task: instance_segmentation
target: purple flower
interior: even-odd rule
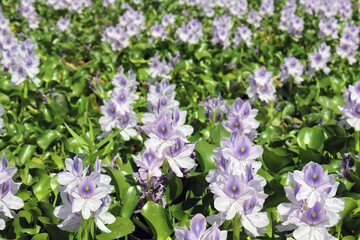
[[[69,27],[71,26],[71,24],[70,19],[62,17],[57,21],[56,26],[58,35],[59,34],[65,31],[67,31],[69,34],[70,32],[71,31]]]
[[[310,77],[316,71],[323,70],[325,74],[328,74],[330,72],[330,68],[328,66],[327,68],[327,63],[330,62],[331,59],[330,46],[327,46],[326,43],[322,43],[319,49],[320,50],[315,49],[314,53],[313,53],[308,56],[310,71]]]
[[[175,227],[175,240],[189,239],[204,240],[213,240],[217,239],[221,240],[225,240],[227,236],[227,232],[225,231],[220,231],[215,223],[213,226],[206,230],[206,221],[205,217],[201,214],[197,214],[191,219],[190,224],[190,230],[180,227]]]
[[[286,197],[292,202],[290,203],[283,203],[279,205],[277,209],[279,213],[284,221],[282,225],[277,227],[279,231],[284,231],[295,230],[292,235],[297,239],[329,239],[333,238],[328,232],[328,228],[333,226],[339,221],[341,217],[338,213],[344,209],[345,205],[345,201],[342,199],[334,198],[339,183],[334,181],[334,176],[329,176],[326,171],[324,172],[320,164],[311,162],[304,167],[302,171],[295,171],[293,174],[289,173],[289,179],[294,185],[294,189],[290,186],[285,186]]]
[[[329,19],[325,18],[322,18],[319,23],[319,37],[321,38],[330,37],[333,39],[339,38],[338,37],[338,31],[339,27],[338,20],[335,18],[333,17]]]
[[[152,177],[156,177],[160,178],[162,175],[160,168],[162,166],[164,159],[163,157],[157,155],[156,152],[149,148],[150,149],[145,149],[141,154],[139,158],[134,156],[135,155],[132,156],[134,161],[137,165],[139,168],[138,173],[139,171],[139,176],[140,180],[145,181],[151,179]]]
[[[354,86],[350,85],[348,89],[345,90],[345,94],[343,96],[345,103],[346,104],[342,106],[338,106],[343,116],[343,120],[339,122],[339,124],[345,124],[347,128],[352,127],[357,131],[360,131],[360,81],[357,81]]]
[[[248,75],[248,79],[250,86],[246,91],[251,101],[255,101],[258,97],[261,101],[270,102],[268,101],[273,101],[275,100],[275,96],[276,90],[273,84],[272,72],[267,72],[264,66],[261,68],[254,71],[254,74]]]
[[[247,27],[243,25],[239,26],[241,27],[237,27],[237,31],[235,32],[233,42],[236,46],[240,46],[242,43],[244,41],[248,47],[252,45],[251,41],[252,37],[251,34],[252,36],[251,30]]]
[[[205,110],[204,113],[207,118],[211,121],[217,121],[215,122],[221,121],[221,117],[222,115],[225,111],[226,110],[225,103],[222,99],[220,92],[217,98],[213,98],[207,97],[198,105],[203,106],[204,106]]]
[[[340,163],[340,169],[341,173],[339,174],[338,175],[339,178],[346,178],[350,177],[350,172],[351,170],[355,170],[355,166],[351,167],[350,166],[351,154],[349,153],[343,153],[345,154],[341,157],[342,159],[342,161]],[[359,158],[356,156],[355,154],[355,158]]]
[[[293,54],[290,54],[289,57],[285,58],[284,61],[285,63],[281,65],[281,71],[279,75],[280,81],[284,82],[284,83],[288,82],[290,77],[293,77],[296,83],[300,85],[303,80],[303,78],[302,77],[305,66],[296,58],[291,55]]]
[[[199,41],[203,36],[203,29],[200,21],[196,19],[194,19],[187,24],[183,23],[182,27],[181,27],[176,30],[176,32],[180,41],[186,42],[192,44],[197,44]]]

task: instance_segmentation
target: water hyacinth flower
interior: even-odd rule
[[[114,186],[110,185],[111,178],[101,173],[101,160],[96,159],[94,171],[90,173],[90,165],[83,169],[82,158],[75,156],[74,161],[68,158],[65,162],[68,171],[64,171],[58,174],[57,180],[62,186],[58,187],[63,201],[64,205],[59,206],[54,209],[54,215],[65,221],[58,224],[58,227],[64,230],[70,229],[73,232],[78,230],[81,224],[83,219],[95,218],[95,223],[103,232],[111,232],[104,224],[110,224],[115,222],[115,217],[108,213],[107,210],[111,201],[109,195],[113,190]]]
[[[309,67],[310,69],[308,74],[311,76],[317,71],[322,70],[325,74],[329,74],[330,70],[331,71],[327,64],[331,59],[331,53],[330,51],[331,47],[326,45],[326,43],[322,43],[319,49],[317,50],[315,46],[314,49],[314,53],[310,54],[308,57],[309,63]]]
[[[275,100],[275,96],[276,90],[273,84],[272,72],[267,72],[265,67],[261,67],[260,69],[254,70],[254,74],[248,75],[248,79],[250,86],[246,91],[251,101],[254,101],[259,98],[262,101],[264,101],[268,103],[269,101],[273,101]]]
[[[339,178],[346,178],[350,177],[350,171],[355,170],[355,166],[351,167],[350,166],[351,154],[349,153],[343,153],[345,154],[341,157],[342,161],[340,163],[340,171],[342,171],[338,175]],[[360,158],[356,155],[355,154],[354,158],[358,159]]]
[[[227,231],[220,231],[215,223],[212,227],[206,229],[206,221],[205,217],[201,214],[197,214],[191,219],[190,224],[190,230],[186,229],[185,228],[176,226],[174,230],[175,230],[175,240],[191,239],[204,240],[216,240],[214,239],[225,240],[227,237]]]
[[[161,25],[165,27],[170,26],[168,25],[173,26],[174,26],[175,22],[175,15],[172,14],[172,13],[169,13],[165,14],[162,18]]]
[[[160,109],[165,110],[163,109],[168,109],[170,110],[179,105],[179,101],[175,100],[176,94],[175,90],[176,86],[175,84],[170,84],[168,80],[169,79],[164,78],[160,83],[158,82],[154,85],[150,85],[148,94],[147,95],[147,101],[148,99],[147,107],[149,111],[153,113],[157,113]]]
[[[244,227],[247,233],[252,236],[259,236],[267,231],[263,228],[269,224],[269,220],[267,217],[267,213],[260,212],[267,196],[263,189],[266,183],[264,178],[256,174],[257,170],[261,167],[261,163],[255,163],[253,168],[252,163],[248,163],[245,167],[238,162],[230,160],[227,170],[223,171],[217,171],[215,177],[210,183],[210,189],[214,195],[214,206],[220,212],[218,214],[210,216],[208,220],[211,223],[216,223],[220,225],[226,220],[232,220],[236,215],[241,216],[241,223]]]
[[[335,18],[333,17],[329,19],[323,18],[322,18],[319,23],[319,38],[322,38],[329,37],[333,39],[339,38],[338,37],[338,31],[339,27],[338,20]]]
[[[144,142],[147,148],[156,148],[158,154],[163,155],[165,149],[171,147],[176,143],[176,139],[181,138],[184,142],[188,143],[187,136],[191,135],[193,131],[193,127],[189,125],[183,125],[177,124],[177,119],[173,119],[169,112],[164,111],[157,116],[146,115],[144,114],[142,118],[142,122],[144,123],[143,129],[150,138]]]
[[[231,16],[225,14],[224,16],[218,17],[215,18],[212,24],[212,32],[213,36],[212,41],[211,39],[213,45],[219,44],[223,45],[224,49],[230,46],[230,42],[229,37],[230,39],[231,30],[233,25]]]
[[[169,79],[170,77],[168,76],[171,70],[173,69],[171,65],[167,62],[165,58],[161,61],[160,61],[158,52],[155,55],[148,64],[149,68],[147,71],[152,78],[152,79],[156,79],[158,76],[160,77]]]
[[[339,108],[343,116],[343,120],[338,123],[342,125],[346,124],[346,128],[354,127],[355,131],[360,131],[360,80],[353,85],[351,85],[345,90],[345,94],[343,96],[344,102],[345,100],[345,105],[341,106],[339,106]]]
[[[17,169],[16,167],[8,167],[8,162],[5,153],[2,153],[1,157],[0,174],[0,230],[4,230],[6,226],[6,222],[7,218],[14,218],[18,216],[14,211],[23,208],[24,204],[23,200],[19,197],[15,196],[20,187],[21,183],[15,183],[12,179],[13,175],[16,173]]]
[[[248,13],[247,19],[247,23],[254,26],[255,28],[259,28],[260,27],[260,23],[262,19],[262,17],[259,12],[257,12],[253,9],[251,9]]]
[[[227,120],[222,123],[224,127],[227,131],[231,133],[235,132],[239,134],[240,135],[244,134],[248,135],[252,134],[250,133],[259,126],[259,122],[255,119],[256,114],[257,116],[258,110],[256,109],[252,109],[250,104],[251,103],[247,102],[244,103],[242,99],[238,98],[234,101],[233,106],[233,107],[228,106],[230,105],[225,106],[227,107]]]
[[[3,48],[11,47],[7,49],[3,55],[2,63],[5,69],[6,69],[12,74],[10,86],[18,86],[29,77],[34,83],[38,88],[41,80],[36,77],[39,72],[40,57],[35,53],[36,45],[32,43],[30,39],[27,39],[19,44],[18,44],[16,39],[10,36],[8,36],[6,40],[7,44],[3,45]]]
[[[237,27],[237,31],[235,33],[233,41],[234,45],[239,47],[242,43],[244,41],[249,48],[252,44],[251,41],[252,37],[251,34],[252,36],[251,30],[247,27],[243,25],[239,26],[241,27]]]
[[[294,188],[287,186],[284,187],[287,197],[292,203],[282,203],[276,208],[284,221],[282,225],[277,227],[279,231],[289,231],[294,230],[292,234],[294,238],[302,240],[309,239],[336,239],[328,233],[328,229],[333,226],[339,221],[341,217],[338,213],[345,208],[345,203],[344,199],[334,198],[339,183],[335,181],[334,176],[327,174],[327,171],[323,171],[321,165],[310,161],[307,165],[305,165],[302,171],[295,171],[293,174],[289,172],[289,179],[294,184]]]
[[[168,31],[167,33],[166,27],[157,23],[156,23],[150,28],[151,38],[148,40],[150,44],[152,43],[154,39],[160,38],[163,42],[166,38],[167,40]]]
[[[192,169],[196,166],[196,164],[194,160],[191,156],[194,151],[195,147],[195,144],[185,144],[182,138],[177,138],[174,145],[170,148],[165,149],[165,156],[169,164],[169,166],[174,173],[175,173],[177,177],[183,177],[184,175],[183,173],[185,170],[188,171]]]
[[[70,33],[71,30],[70,29],[71,24],[70,19],[62,17],[57,21],[56,26],[58,35],[59,34],[65,31],[69,33]]]
[[[102,112],[104,116],[100,117],[99,122],[103,131],[99,138],[105,137],[111,133],[114,129],[123,129],[120,133],[121,137],[126,141],[129,141],[131,137],[137,136],[137,131],[135,130],[138,120],[137,115],[133,109],[132,105],[139,97],[135,92],[136,88],[139,83],[136,80],[136,74],[134,74],[132,70],[130,70],[127,78],[121,65],[119,73],[115,74],[112,80],[112,83],[115,88],[112,95],[110,99],[104,99],[104,105],[100,107],[100,111]]]
[[[296,84],[302,84],[300,83],[304,80],[303,79],[302,77],[305,66],[296,58],[291,55],[293,54],[290,54],[289,57],[285,58],[284,61],[285,63],[281,65],[281,71],[279,75],[280,81],[284,83],[288,82],[290,77],[293,77],[295,81]]]
[[[205,110],[204,111],[205,117],[206,117],[211,121],[217,122],[221,121],[222,117],[222,114],[226,111],[226,107],[225,103],[222,99],[220,92],[217,98],[210,98],[209,96],[204,99],[199,105],[202,106],[204,106]]]
[[[196,19],[195,19],[185,24],[184,22],[182,26],[176,30],[176,32],[180,41],[192,44],[197,44],[199,41],[203,36],[203,29],[202,25],[200,21]]]

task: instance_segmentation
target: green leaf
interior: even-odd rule
[[[125,191],[122,199],[123,201],[123,205],[120,213],[121,217],[130,218],[132,215],[139,201],[141,194],[139,194],[135,186],[131,186]]]
[[[21,164],[21,166],[25,164],[26,161],[30,160],[30,159],[32,155],[36,149],[38,147],[35,145],[31,145],[27,144],[22,147],[20,152],[18,156]]]
[[[46,130],[43,134],[39,136],[37,140],[37,144],[44,150],[46,150],[50,145],[51,144],[57,139],[58,139],[60,135],[58,131],[54,130]]]
[[[96,239],[99,240],[110,240],[120,238],[125,236],[131,233],[135,230],[135,226],[134,225],[130,219],[120,217],[116,217],[116,219],[114,223],[105,226],[112,232],[108,233],[103,233],[96,236]]]
[[[145,218],[153,232],[156,234],[156,239],[159,240],[166,240],[169,235],[173,232],[173,227],[171,223],[168,215],[165,209],[160,205],[150,201],[145,204],[146,205],[142,208],[141,213]]]
[[[49,235],[46,233],[40,233],[42,234],[38,234],[31,238],[31,240],[47,240],[49,239]]]
[[[42,199],[52,192],[50,184],[51,178],[51,177],[46,174],[42,174],[40,178],[37,183],[32,186],[33,191],[38,200],[40,200]]]
[[[117,129],[116,131],[112,133],[108,136],[102,140],[102,141],[97,144],[96,145],[96,149],[98,149],[108,142],[114,138],[119,135],[119,133],[124,129]]]
[[[354,199],[347,197],[342,198],[345,200],[345,208],[344,210],[340,212],[341,216],[341,220],[335,225],[336,227],[337,232],[341,233],[341,228],[344,221],[349,215],[351,211],[357,208],[358,206],[357,202]]]
[[[319,127],[315,127],[311,128],[305,127],[300,130],[297,137],[297,141],[300,147],[304,149],[308,147],[312,149],[320,149],[323,147],[324,143],[324,131]]]
[[[86,141],[80,136],[73,131],[66,123],[64,123],[66,127],[70,133],[78,142],[81,146],[82,148],[86,150],[87,154],[90,154],[90,147]]]
[[[263,160],[265,164],[270,170],[274,172],[278,172],[279,170],[293,162],[293,156],[294,158],[293,152],[287,149],[280,147],[276,148],[272,148],[264,146]]]
[[[207,139],[199,139],[198,144],[195,149],[200,154],[201,158],[197,158],[198,162],[199,160],[200,165],[204,172],[208,172],[210,169],[214,169],[216,168],[215,166],[214,155],[212,150],[214,149],[216,145],[212,144],[210,144],[205,140]]]

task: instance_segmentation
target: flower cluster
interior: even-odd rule
[[[32,0],[21,0],[19,8],[17,10],[22,16],[23,17],[28,21],[28,25],[30,29],[34,29],[38,28],[40,20],[40,16],[36,13],[34,3],[36,1]]]
[[[151,76],[153,82],[157,77],[159,77],[169,79],[170,79],[170,75],[169,77],[170,72],[174,69],[175,65],[180,62],[180,56],[179,52],[175,52],[175,56],[173,58],[171,55],[169,63],[168,63],[164,57],[162,61],[160,61],[158,52],[157,52],[148,64],[149,68],[147,71],[150,76]]]
[[[321,165],[310,161],[301,171],[296,170],[294,173],[288,173],[289,180],[294,184],[294,188],[288,185],[284,187],[287,197],[292,203],[282,203],[276,208],[284,221],[281,226],[278,226],[278,230],[283,231],[295,230],[292,234],[294,238],[298,240],[319,239],[331,239],[335,238],[328,233],[328,229],[336,224],[341,219],[341,215],[337,214],[344,209],[345,205],[344,199],[334,198],[339,184],[335,179],[333,175],[328,175],[327,171],[324,171]]]
[[[213,39],[211,40],[213,45],[218,44],[218,43],[222,45],[223,45],[224,49],[230,46],[230,42],[229,37],[230,39],[231,30],[233,26],[232,21],[232,17],[228,15],[224,15],[220,17],[216,17],[213,21],[212,26]]]
[[[112,232],[104,225],[115,222],[115,217],[107,211],[109,208],[111,201],[109,194],[113,191],[113,186],[110,185],[111,179],[109,176],[102,174],[101,161],[97,158],[95,164],[94,171],[90,172],[90,166],[87,166],[84,170],[82,159],[77,156],[75,156],[73,160],[70,158],[65,159],[66,170],[58,174],[57,181],[64,186],[58,187],[62,201],[63,201],[64,205],[59,206],[54,209],[54,215],[63,220],[58,226],[61,230],[66,230],[70,229],[71,233],[77,231],[81,225],[82,219],[86,220],[93,216],[96,224],[99,229],[107,233]]]
[[[259,14],[263,17],[267,16],[270,17],[274,14],[274,0],[262,0],[259,10]]]
[[[337,53],[342,59],[347,58],[348,61],[350,65],[351,65],[357,61],[355,57],[356,56],[358,52],[357,52],[359,40],[358,34],[359,36],[360,29],[357,25],[351,22],[348,22],[346,26],[343,28],[342,32],[342,36],[336,50]]]
[[[251,41],[252,37],[252,33],[250,29],[247,27],[243,25],[239,26],[241,27],[237,27],[237,31],[235,32],[233,42],[235,46],[239,47],[242,43],[244,41],[249,48],[252,44]]]
[[[248,75],[248,79],[250,86],[246,91],[249,97],[252,101],[254,101],[259,98],[261,101],[270,102],[268,101],[273,101],[275,100],[275,96],[276,90],[273,84],[272,72],[267,72],[265,67],[264,66],[259,69],[255,70],[254,69],[254,74]]]
[[[6,158],[5,153],[2,153],[1,157],[0,174],[0,230],[4,230],[6,226],[6,222],[7,218],[14,218],[18,216],[14,211],[22,208],[24,204],[23,200],[19,197],[15,196],[20,187],[21,183],[15,183],[12,179],[18,168],[14,167],[8,167],[8,162]]]
[[[302,37],[302,33],[304,28],[304,20],[299,17],[299,16],[295,14],[297,7],[296,1],[290,0],[288,0],[285,6],[281,12],[281,16],[279,25],[279,29],[285,31],[289,32],[288,33],[297,37]]]
[[[177,34],[180,41],[192,44],[197,44],[199,41],[203,36],[203,29],[202,25],[200,21],[196,19],[195,19],[185,24],[184,22],[181,28],[180,26],[176,31]]]
[[[81,14],[83,10],[83,8],[88,8],[92,6],[92,0],[71,0],[73,1],[65,0],[46,0],[46,2],[47,6],[48,6],[55,9],[55,10],[66,9],[71,13],[73,14],[76,13]]]
[[[345,103],[346,104],[342,106],[338,106],[343,116],[343,120],[338,123],[344,125],[346,125],[346,128],[354,127],[355,131],[360,131],[360,80],[353,85],[351,85],[345,90],[345,94],[343,96]]]
[[[58,35],[59,34],[65,31],[69,33],[69,35],[71,31],[70,28],[71,24],[70,19],[65,17],[62,17],[57,21],[56,26]]]
[[[258,111],[252,109],[249,103],[238,98],[233,102],[233,107],[227,106],[228,111],[227,115],[228,119],[223,124],[224,128],[231,133],[230,139],[222,139],[220,143],[220,148],[214,148],[214,158],[217,169],[209,171],[206,179],[210,184],[209,188],[214,195],[214,205],[220,214],[212,215],[207,219],[211,223],[216,223],[219,227],[226,220],[230,220],[237,216],[241,216],[241,223],[250,236],[258,236],[267,231],[263,228],[269,224],[269,220],[266,213],[260,212],[267,196],[264,192],[264,187],[266,183],[265,179],[256,173],[261,168],[261,163],[255,160],[262,156],[263,150],[261,146],[254,145],[252,140],[256,135],[255,128],[259,127],[259,122],[254,119]]]
[[[222,99],[220,92],[218,96],[219,97],[214,98],[206,97],[199,105],[204,107],[204,113],[205,117],[214,122],[220,122],[222,119],[222,114],[226,111],[226,107],[225,103]]]
[[[111,46],[114,51],[118,51],[129,46],[130,42],[129,41],[132,36],[137,36],[138,38],[140,33],[145,27],[145,18],[142,13],[134,10],[130,7],[128,7],[126,12],[121,16],[119,18],[119,23],[115,27],[111,26],[105,29],[102,36],[102,41],[109,42]]]
[[[37,78],[37,74],[39,73],[39,67],[40,60],[39,56],[35,52],[36,44],[32,43],[30,39],[28,39],[18,44],[17,39],[9,35],[6,38],[6,44],[2,47],[7,50],[3,54],[3,58],[1,62],[5,69],[9,71],[12,75],[11,80],[11,85],[16,86],[20,85],[27,77],[31,79],[38,87],[40,83],[40,79]]]
[[[338,20],[335,18],[333,17],[329,19],[325,18],[322,18],[319,23],[319,38],[322,38],[329,37],[333,39],[339,38],[338,37],[338,31],[339,27]]]
[[[174,228],[175,232],[175,240],[191,239],[206,240],[216,240],[214,239],[222,240],[226,240],[227,238],[227,231],[220,231],[216,223],[211,227],[207,229],[206,228],[206,221],[205,217],[201,214],[197,214],[191,219],[190,224],[190,230],[178,226]]]
[[[144,200],[147,194],[154,202],[159,201],[162,205],[166,205],[165,196],[162,196],[164,189],[163,181],[166,179],[165,175],[161,170],[164,161],[167,161],[169,168],[169,172],[174,173],[177,177],[181,177],[196,166],[194,159],[194,154],[195,144],[190,144],[186,137],[193,133],[193,128],[189,125],[185,125],[187,112],[179,110],[178,103],[175,99],[175,84],[170,85],[168,79],[164,79],[154,86],[150,86],[150,90],[148,94],[148,108],[150,112],[144,113],[141,119],[144,125],[142,128],[149,138],[144,143],[146,148],[141,153],[139,157],[133,156],[134,161],[139,168],[138,172],[133,175],[139,179],[141,188],[143,189],[143,193],[140,204],[144,204]]]
[[[114,89],[112,95],[110,99],[104,99],[104,105],[100,107],[100,111],[102,112],[104,116],[100,117],[99,122],[104,133],[100,137],[105,137],[111,133],[115,129],[123,129],[120,133],[121,137],[126,141],[129,141],[131,136],[132,138],[138,134],[134,128],[137,124],[138,120],[136,112],[133,109],[132,104],[139,98],[135,91],[139,83],[136,80],[136,74],[134,74],[132,70],[129,71],[127,77],[124,73],[124,69],[120,65],[120,71],[113,76],[112,82]]]
[[[341,178],[346,178],[350,177],[350,171],[355,170],[356,168],[355,166],[351,167],[350,168],[351,153],[344,153],[344,154],[341,158],[342,161],[340,163],[340,174],[338,174],[338,177]],[[359,156],[355,155],[354,154],[354,158],[358,160],[360,160]]]
[[[252,9],[248,12],[247,19],[247,23],[254,26],[255,28],[259,28],[260,27],[260,23],[262,19],[262,15],[257,11],[256,11],[253,9]]]
[[[325,44],[327,43],[322,43],[318,51],[315,46],[314,49],[314,53],[310,54],[308,57],[310,71],[309,69],[308,75],[312,76],[316,71],[323,70],[324,73],[327,74],[331,71],[327,64],[331,59],[331,53],[330,51],[331,47],[327,45]]]
[[[281,65],[281,71],[279,75],[280,81],[284,83],[288,82],[290,77],[293,77],[295,81],[297,84],[301,84],[301,83],[303,80],[302,76],[304,71],[305,66],[296,58],[291,55],[293,54],[290,54],[289,57],[285,58],[284,61],[285,63]]]
[[[168,33],[166,29],[166,26],[164,26],[161,24],[156,23],[150,28],[151,38],[148,40],[150,44],[152,43],[154,39],[160,38],[163,41],[168,38],[167,37]]]

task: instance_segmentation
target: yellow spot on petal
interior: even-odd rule
[[[3,190],[5,191],[7,188],[5,184],[4,185]]]
[[[238,127],[238,123],[236,122],[235,126]]]
[[[163,127],[161,128],[162,132],[165,132],[165,127]]]
[[[165,103],[164,99],[162,102],[163,106]]]
[[[242,154],[245,150],[245,148],[243,146],[241,149]]]
[[[251,202],[250,206],[253,206],[254,204],[255,203]]]
[[[121,99],[125,98],[123,97],[125,96],[121,95]]]
[[[176,148],[177,151],[179,149],[179,145],[177,143]]]
[[[317,177],[316,173],[314,173],[313,178],[314,179],[318,178]]]
[[[360,113],[360,108],[356,111],[359,113]]]
[[[248,110],[246,108],[245,113],[248,113]]]
[[[233,185],[232,190],[235,191],[236,191],[236,187],[237,186]]]
[[[199,225],[196,225],[196,231],[199,231]]]
[[[86,191],[89,191],[89,187],[87,185],[85,188]]]
[[[152,156],[150,154],[148,157],[148,160],[151,160],[152,158]]]
[[[317,215],[315,211],[312,215],[312,216],[314,219]]]

